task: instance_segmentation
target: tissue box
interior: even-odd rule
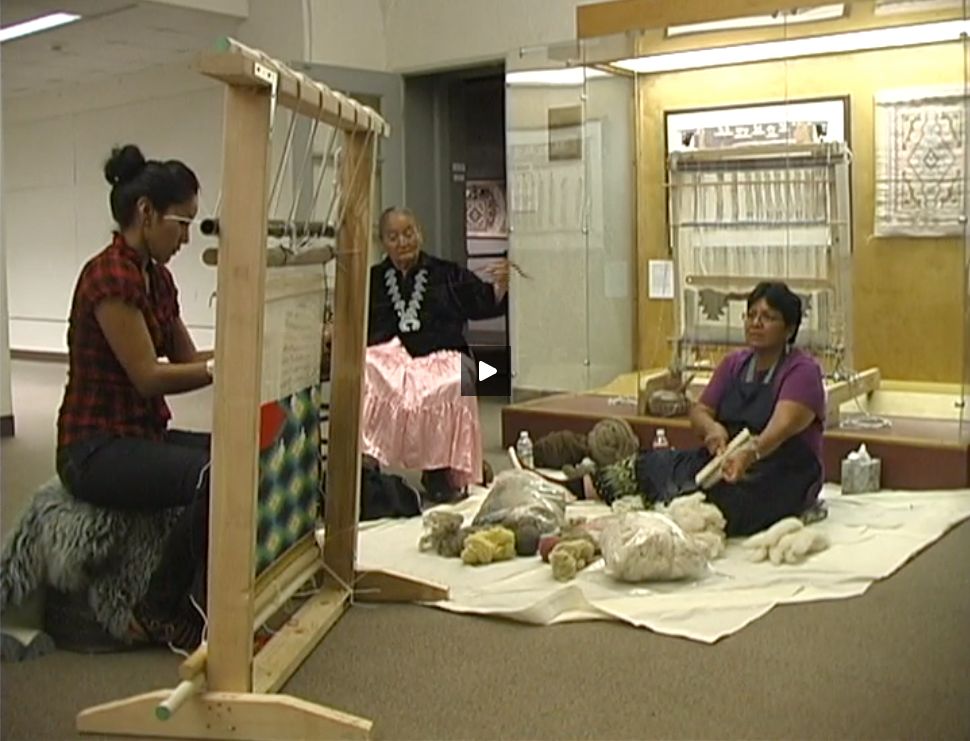
[[[877,459],[867,460],[843,460],[841,467],[841,485],[843,494],[857,494],[880,491],[881,486],[880,482],[881,476],[881,460]]]

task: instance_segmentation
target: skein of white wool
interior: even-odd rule
[[[720,510],[715,506],[707,502],[703,492],[697,492],[688,496],[678,497],[668,504],[660,507],[658,511],[667,515],[691,537],[695,539],[704,550],[709,559],[714,559],[723,555],[725,548],[725,533],[726,521]]]
[[[627,512],[640,511],[645,511],[646,508],[640,495],[631,495],[618,498],[611,503],[610,507],[613,513],[618,514],[622,514]]]
[[[704,547],[693,538],[689,536],[668,516],[655,512],[630,512],[616,517],[604,528],[600,540],[600,547],[603,554],[606,574],[618,580],[635,583],[650,581],[667,581],[698,578],[704,574],[708,566]]]
[[[774,565],[802,563],[808,555],[827,549],[830,543],[824,534],[815,528],[807,528],[799,518],[790,517],[779,521],[767,529],[748,538],[741,546],[746,549],[748,560],[755,562],[770,560]]]
[[[778,542],[769,552],[769,558],[773,564],[778,565],[782,563],[791,564],[798,564],[805,560],[808,555],[819,552],[828,548],[829,544],[828,538],[822,533],[814,528],[804,526],[802,529],[784,536]]]

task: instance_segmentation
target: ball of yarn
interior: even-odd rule
[[[621,418],[610,418],[599,421],[588,434],[588,442],[590,450],[590,455],[598,466],[608,466],[636,453],[639,449],[639,440],[628,422]]]
[[[572,431],[564,430],[550,433],[536,440],[533,453],[535,466],[542,468],[562,469],[565,465],[576,465],[590,453],[586,436]]]
[[[687,415],[691,403],[683,392],[665,389],[661,389],[652,393],[648,399],[648,410],[651,415],[665,417],[674,417]]]
[[[419,550],[424,551],[435,551],[441,555],[458,555],[450,553],[454,548],[453,542],[457,537],[462,527],[464,518],[461,514],[443,511],[433,511],[426,514],[423,520],[425,531],[419,542]],[[460,553],[460,544],[458,548]]]
[[[470,565],[483,565],[498,561],[508,560],[515,557],[515,537],[512,531],[502,527],[493,527],[470,534],[465,540],[461,556],[463,563]]]
[[[553,549],[548,560],[552,567],[554,578],[558,581],[567,581],[575,578],[577,573],[591,563],[595,555],[595,549],[592,543],[584,538],[570,540],[561,540]]]
[[[518,556],[534,556],[538,550],[540,538],[540,532],[538,526],[534,523],[524,523],[514,529],[515,537],[515,549]]]
[[[474,526],[466,526],[457,531],[442,538],[438,545],[437,550],[438,554],[447,558],[459,558],[464,548],[464,544],[469,536],[483,529],[482,527]]]
[[[538,552],[543,562],[548,562],[550,554],[554,547],[560,542],[561,538],[558,534],[554,535],[548,535],[542,536],[539,542],[539,547]]]

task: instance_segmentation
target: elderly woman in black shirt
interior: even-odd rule
[[[385,465],[422,470],[427,495],[434,501],[451,501],[466,485],[480,481],[483,466],[481,436],[476,398],[472,394],[461,395],[461,377],[475,378],[464,331],[468,321],[501,316],[507,308],[508,262],[498,262],[489,269],[490,284],[457,264],[424,253],[421,226],[411,211],[396,207],[385,210],[380,219],[380,239],[387,256],[371,269],[369,323],[363,425],[363,452]]]

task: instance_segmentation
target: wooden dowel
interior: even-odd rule
[[[261,627],[290,599],[305,586],[308,581],[320,570],[321,566],[320,562],[315,562],[303,570],[297,577],[277,591],[273,592],[271,597],[256,614],[254,625],[256,629]]]
[[[254,613],[258,614],[262,612],[281,584],[290,584],[311,564],[315,563],[319,564],[322,559],[320,547],[316,542],[315,533],[308,533],[285,553],[268,566],[258,575],[255,585]]]
[[[188,657],[180,664],[179,673],[180,679],[185,680],[191,680],[200,673],[204,672],[207,659],[207,645],[203,643]]]
[[[336,233],[335,228],[331,225],[321,221],[299,222],[293,222],[277,219],[267,219],[267,235],[273,237],[291,236],[295,238],[312,237],[335,237]],[[220,220],[216,218],[206,218],[201,221],[200,226],[201,233],[207,236],[217,236],[220,232]]]
[[[156,707],[155,714],[158,720],[165,721],[169,720],[186,700],[201,690],[204,680],[204,674],[199,673],[189,680],[184,680],[173,690],[171,694]]]
[[[283,267],[301,265],[327,264],[335,257],[335,250],[330,247],[317,247],[308,249],[295,253],[290,253],[278,247],[271,247],[266,250],[266,267]],[[218,266],[218,248],[208,248],[203,251],[202,257],[204,264],[210,266]]]
[[[709,462],[695,477],[695,482],[699,488],[706,489],[720,481],[722,467],[727,458],[752,439],[752,434],[749,429],[745,428],[729,442],[724,451]]]

